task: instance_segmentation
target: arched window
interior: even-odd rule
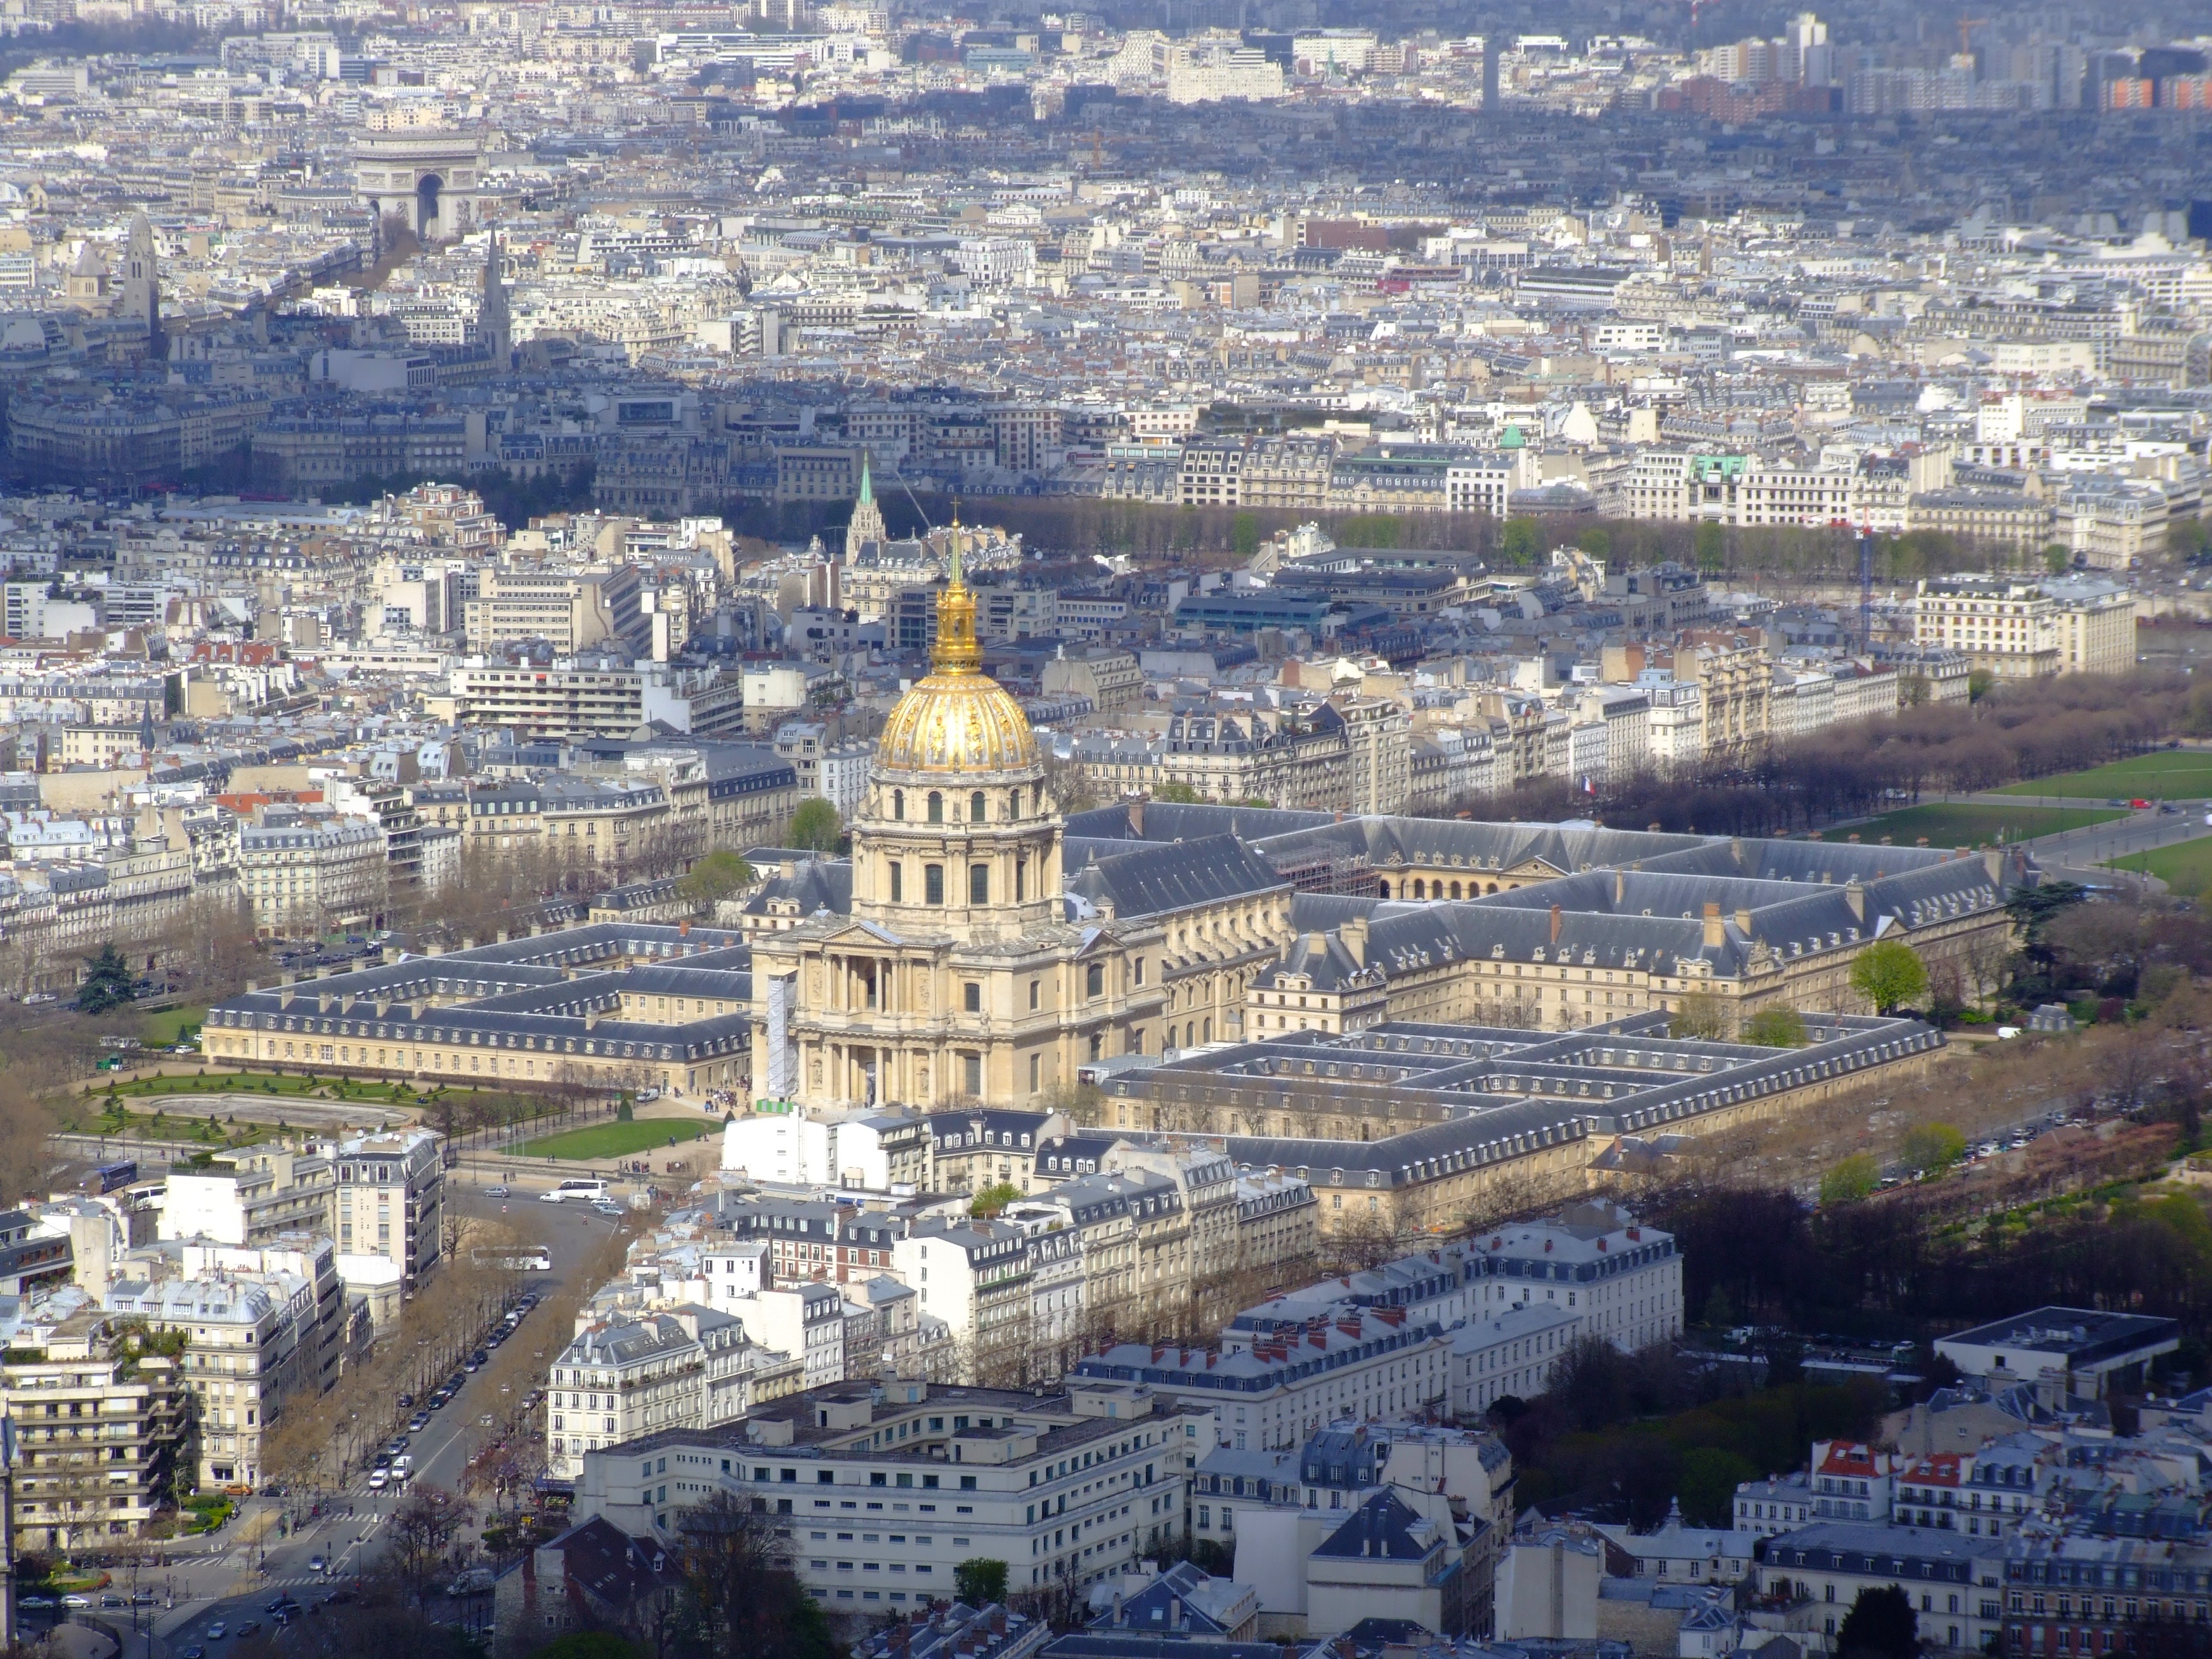
[[[902,790],[894,790],[892,796],[892,817],[896,821],[904,821],[904,798]]]
[[[1006,817],[1009,821],[1018,820],[1021,814],[1019,788],[1010,791],[1006,805]]]
[[[927,798],[927,821],[932,823],[944,823],[944,805],[942,794],[937,792],[931,792]]]
[[[1391,897],[1389,880],[1383,880],[1378,883],[1379,897],[1386,900]]]
[[[889,893],[890,902],[898,903],[902,902],[902,865],[896,860],[889,864]]]
[[[1460,882],[1455,881],[1450,884],[1449,896],[1454,899],[1458,899],[1462,896],[1462,885]]]
[[[1413,896],[1417,899],[1425,898],[1425,884],[1424,881],[1417,878],[1413,884]]]
[[[977,863],[970,866],[969,875],[969,903],[979,906],[988,904],[989,866],[986,864]]]
[[[985,795],[981,790],[971,793],[969,814],[970,822],[980,823],[985,820],[987,814]]]
[[[945,902],[944,869],[941,864],[925,865],[925,902],[933,906],[942,906]]]

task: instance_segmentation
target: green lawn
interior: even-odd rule
[[[204,1022],[207,1011],[204,1006],[189,1006],[145,1016],[142,1021],[141,1041],[149,1048],[165,1048],[181,1041],[185,1031],[197,1030]]]
[[[1931,846],[1948,848],[2031,839],[2127,816],[2124,811],[2106,808],[2006,807],[1972,804],[1931,804],[1906,808],[1863,823],[1824,831],[1821,839],[1839,842],[1856,834],[1863,843],[1877,843],[1887,835],[1897,845],[1911,846],[1924,836]]]
[[[2212,835],[2111,860],[2112,867],[2149,873],[2166,882],[2173,892],[2182,895],[2201,895],[2212,886]]]
[[[528,1143],[520,1149],[523,1155],[576,1159],[599,1159],[625,1157],[666,1147],[671,1142],[687,1143],[712,1133],[719,1125],[666,1120],[641,1120],[629,1122],[615,1121],[562,1133]]]
[[[2212,750],[2162,750],[2124,759],[2085,771],[2028,781],[2008,786],[1997,793],[2100,799],[2198,799],[2212,797]]]

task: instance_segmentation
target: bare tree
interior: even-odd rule
[[[681,1513],[678,1565],[685,1595],[687,1625],[674,1650],[680,1654],[701,1656],[757,1656],[757,1659],[828,1659],[830,1643],[823,1615],[792,1572],[788,1543],[778,1532],[763,1499],[748,1502],[726,1492],[717,1492],[702,1504]]]
[[[435,1578],[455,1565],[454,1550],[462,1529],[474,1518],[474,1506],[435,1485],[412,1485],[391,1516],[385,1531],[386,1560],[411,1599],[419,1603]]]

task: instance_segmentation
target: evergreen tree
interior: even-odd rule
[[[137,977],[113,943],[110,941],[95,956],[87,958],[87,970],[75,1004],[80,1012],[96,1015],[135,1000],[137,994]]]

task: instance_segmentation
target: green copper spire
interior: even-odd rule
[[[858,503],[863,505],[872,504],[873,499],[869,454],[864,449],[861,477],[859,486]]]

